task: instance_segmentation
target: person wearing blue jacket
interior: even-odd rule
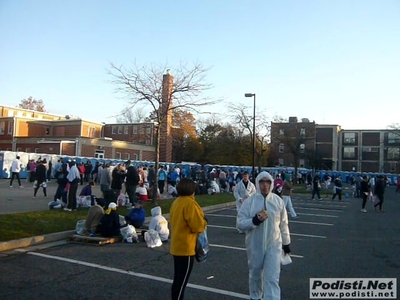
[[[135,205],[131,210],[128,216],[125,218],[127,222],[128,223],[132,225],[136,228],[142,228],[145,221],[145,211],[143,207],[143,205],[141,201],[138,201]]]

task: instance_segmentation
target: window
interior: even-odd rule
[[[364,146],[363,148],[362,146],[362,152],[375,152],[375,153],[379,152],[379,147],[368,147]]]
[[[397,133],[389,133],[388,136],[388,143],[391,144],[396,143],[400,143],[400,132],[395,132]]]
[[[133,156],[133,160],[138,160],[138,154],[134,154]]]
[[[299,167],[304,168],[305,164],[305,160],[304,159],[300,159],[299,162]]]
[[[125,153],[125,158],[126,160],[130,160],[130,153]]]
[[[349,144],[355,144],[355,133],[344,133],[344,143]]]
[[[282,129],[279,130],[279,135],[283,136],[284,134],[284,130]]]
[[[279,166],[284,166],[284,159],[283,158],[279,158]]]
[[[343,157],[346,158],[355,158],[355,147],[344,147],[343,149],[344,153],[343,151]]]
[[[35,153],[39,153],[39,148],[35,148],[34,154]]]
[[[400,159],[400,148],[390,147],[388,148],[387,159],[391,159],[395,160]]]
[[[0,121],[0,134],[4,134],[5,132],[5,122],[4,121]]]
[[[9,121],[8,124],[8,134],[13,134],[14,121]]]
[[[281,143],[279,145],[279,153],[283,153],[284,151],[284,145],[285,144]]]
[[[146,133],[149,134],[151,133],[151,127],[149,127],[146,129]]]
[[[112,126],[112,134],[116,134],[117,132],[116,126]]]
[[[300,144],[300,153],[304,153],[305,151],[305,144]]]
[[[121,159],[122,155],[121,156],[121,152],[116,152],[115,157],[117,159]]]
[[[123,126],[118,126],[118,134],[122,134],[123,132]]]
[[[127,134],[125,135],[129,134],[129,126],[124,126],[124,134]]]
[[[395,163],[390,163],[390,172],[391,172],[395,173],[397,169],[397,163],[393,162]]]
[[[138,132],[138,126],[137,125],[133,125],[132,130],[133,128],[133,134],[137,134]]]
[[[46,127],[45,130],[45,134],[48,135],[50,134],[50,128]]]
[[[306,129],[305,128],[301,128],[300,131],[300,136],[303,137],[306,135]]]
[[[103,159],[105,155],[105,151],[103,150],[95,150],[95,152],[94,157],[97,158]]]
[[[13,117],[14,115],[14,111],[13,110],[9,110],[8,113],[8,117]]]

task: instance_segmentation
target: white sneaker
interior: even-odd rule
[[[72,209],[66,208],[62,209],[65,211],[72,211]]]
[[[25,188],[23,186],[19,186],[19,188]]]
[[[361,212],[366,213],[368,211],[365,209],[361,209]]]

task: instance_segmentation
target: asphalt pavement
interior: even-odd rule
[[[145,243],[134,244],[120,243],[102,246],[94,246],[71,243],[63,240],[50,244],[36,246],[0,253],[0,272],[8,276],[0,276],[0,299],[95,299],[112,299],[116,298],[135,299],[170,299],[170,288],[173,276],[173,261],[169,253],[169,244],[165,243],[160,247],[151,249],[146,247]],[[371,203],[367,203],[367,213],[361,213],[361,199],[345,199],[341,202],[326,197],[321,201],[312,201],[310,195],[293,195],[292,199],[294,207],[300,218],[289,222],[291,234],[292,264],[282,267],[280,282],[282,293],[282,299],[296,300],[309,299],[309,278],[399,278],[400,264],[397,257],[400,249],[400,223],[398,218],[400,209],[400,194],[396,194],[392,186],[386,190],[385,213],[374,212]],[[243,234],[239,234],[235,228],[236,209],[232,206],[206,211],[206,216],[209,222],[208,233],[211,248],[209,259],[204,263],[195,263],[185,295],[185,299],[248,299],[248,276],[247,261]],[[17,198],[3,199],[4,186],[0,186],[0,200],[3,208],[3,201],[15,202]],[[42,200],[25,199],[19,201],[34,201],[38,206]],[[43,199],[45,206],[49,200]]]

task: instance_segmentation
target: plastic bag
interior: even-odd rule
[[[125,206],[126,202],[126,197],[125,195],[121,193],[118,197],[117,200],[117,205],[120,206]]]
[[[123,227],[127,224],[124,216],[120,215],[119,216],[120,227]]]
[[[86,220],[79,220],[78,222],[77,220],[76,227],[76,233],[80,235],[85,235],[86,233],[86,224],[85,226]]]
[[[120,227],[120,231],[124,241],[131,243],[133,242],[137,243],[138,241],[138,236],[134,227],[135,226],[129,225],[121,228]]]
[[[287,265],[293,262],[292,261],[292,260],[289,254],[285,254],[284,250],[283,252],[282,250],[281,259],[281,264],[283,265]]]
[[[78,196],[77,199],[77,206],[80,207],[90,207],[91,205],[91,196]]]
[[[158,232],[153,229],[151,229],[144,233],[144,240],[146,241],[147,247],[151,248],[158,247],[162,245],[162,242],[158,233]]]
[[[202,233],[198,234],[195,250],[195,259],[199,262],[204,262],[207,260],[208,256],[209,248],[209,244],[207,234],[207,227]]]

